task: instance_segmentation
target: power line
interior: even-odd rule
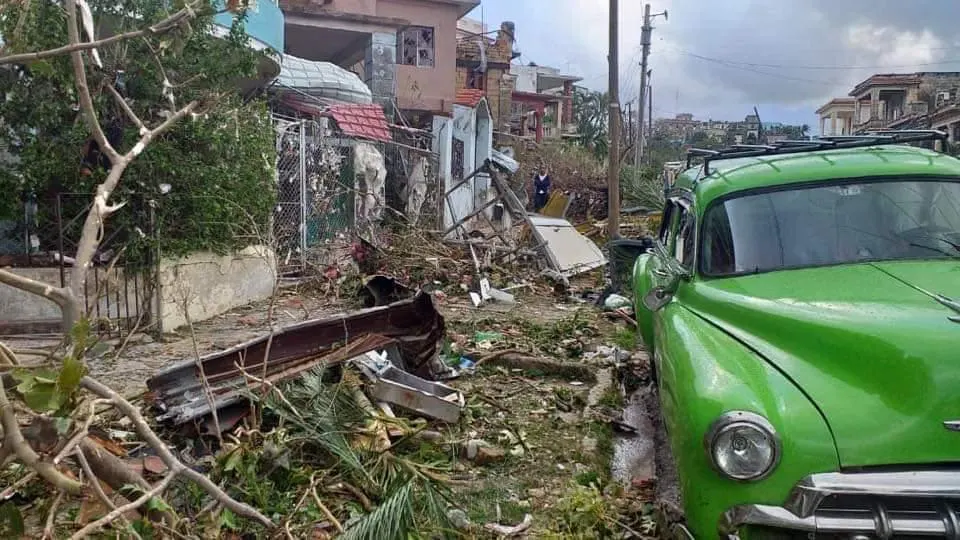
[[[828,81],[816,79],[810,79],[786,75],[765,71],[748,66],[729,62],[724,60],[700,56],[690,53],[686,53],[695,58],[733,69],[737,69],[779,79],[818,84],[830,86],[836,86],[841,85],[835,81]]]
[[[674,49],[679,52],[686,55],[703,60],[747,67],[762,68],[785,69],[820,70],[896,69],[927,66],[940,65],[956,64],[960,63],[960,58],[948,60],[925,62],[920,62],[912,64],[892,65],[835,65],[831,66],[821,65],[801,65],[779,64],[770,64],[739,61],[710,57],[679,49]]]

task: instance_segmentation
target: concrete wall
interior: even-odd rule
[[[377,0],[333,0],[326,7],[332,10],[355,14],[368,15],[377,15],[376,10]]]
[[[116,268],[108,277],[105,272],[88,272],[88,285],[87,304],[90,308],[92,317],[114,318],[127,317],[121,310],[122,305],[129,304],[131,309],[137,303],[133,286],[123,288],[124,268]],[[61,317],[60,309],[54,302],[6,285],[0,285],[0,323],[16,321],[59,321]],[[9,270],[19,275],[57,287],[61,285],[59,268],[14,268]],[[69,282],[73,269],[65,269],[65,281]],[[112,293],[108,299],[103,292],[108,290]],[[101,293],[98,301],[98,289]],[[119,290],[120,303],[117,296]],[[125,303],[123,295],[127,296]]]
[[[379,0],[377,7],[377,16],[401,18],[408,20],[415,26],[434,27],[434,67],[420,67],[397,64],[396,74],[398,103],[401,109],[423,110],[441,113],[451,113],[455,94],[456,68],[456,27],[460,7],[456,5],[410,0]],[[396,58],[399,63],[400,57],[399,50]]]
[[[161,311],[163,331],[171,331],[187,323],[183,306],[188,305],[191,319],[195,322],[204,320],[248,303],[269,298],[274,286],[276,262],[272,251],[262,247],[251,247],[235,255],[222,256],[210,253],[200,253],[176,260],[163,260],[160,269],[162,296]],[[93,318],[136,318],[135,305],[143,303],[142,292],[135,293],[132,275],[124,287],[124,268],[115,268],[109,277],[103,272],[89,272],[87,301]],[[60,309],[52,301],[0,284],[0,324],[45,321],[60,321]],[[55,286],[60,286],[59,268],[16,268],[12,272]],[[104,294],[97,295],[95,284],[102,290],[111,290],[109,298]],[[148,307],[152,318],[156,312],[156,305]],[[68,282],[73,269],[66,269],[65,275]]]
[[[207,319],[248,303],[269,298],[273,291],[276,273],[276,261],[273,251],[261,246],[248,248],[235,255],[222,256],[211,253],[197,253],[178,260],[163,260],[160,268],[162,324],[164,331],[171,331],[188,323],[183,308],[188,305],[191,320],[195,322]]]

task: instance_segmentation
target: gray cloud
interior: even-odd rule
[[[754,0],[659,0],[652,3],[654,11],[670,10],[670,21],[657,20],[651,55],[655,102],[660,116],[684,110],[701,116],[734,117],[742,115],[747,104],[770,104],[780,107],[812,110],[833,96],[845,95],[855,83],[879,71],[960,71],[960,35],[954,30],[960,17],[960,3],[941,0],[816,0],[781,2]],[[537,10],[533,24],[519,25],[520,43],[528,59],[582,73],[588,86],[606,88],[607,8],[606,0],[550,0],[551,10]],[[627,102],[638,89],[641,0],[621,0],[621,87]],[[867,66],[862,69],[805,69],[801,66]],[[544,7],[547,2],[527,0],[526,4]],[[957,62],[928,65],[951,60]]]

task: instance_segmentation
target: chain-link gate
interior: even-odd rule
[[[277,134],[277,203],[274,213],[274,232],[279,271],[281,275],[303,274],[311,264],[317,264],[325,258],[328,245],[342,233],[352,228],[354,221],[354,176],[349,142],[325,137],[323,124],[312,120],[295,120],[274,115]]]
[[[304,268],[305,237],[304,232],[305,161],[306,155],[304,151],[306,130],[304,121],[274,117],[275,126],[277,133],[277,202],[274,210],[273,223],[274,238],[279,274],[303,273]]]

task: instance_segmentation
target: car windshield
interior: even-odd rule
[[[719,276],[865,261],[960,257],[960,180],[886,179],[859,183],[845,182],[743,195],[712,205],[705,214],[701,234],[700,268],[704,275]]]

